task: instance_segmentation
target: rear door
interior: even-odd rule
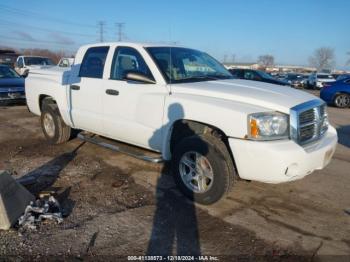
[[[104,93],[103,86],[103,77],[104,67],[109,48],[108,46],[101,46],[99,47],[92,47],[87,50],[82,61],[77,79],[71,83],[69,89],[71,101],[71,115],[74,127],[96,133],[103,133],[102,120],[103,116],[102,99],[102,94]]]

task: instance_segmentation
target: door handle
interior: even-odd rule
[[[115,96],[119,95],[119,91],[118,90],[108,89],[104,92],[106,92],[106,94],[110,95],[114,95]]]
[[[80,90],[80,86],[76,85],[70,85],[70,88],[73,90]]]

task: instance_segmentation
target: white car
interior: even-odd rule
[[[182,192],[192,199],[204,204],[210,204],[222,198],[230,189],[235,178],[272,183],[279,183],[300,179],[318,169],[324,168],[330,161],[335,151],[337,140],[336,130],[329,124],[325,103],[313,95],[287,87],[247,80],[233,79],[231,75],[221,64],[206,53],[188,48],[159,45],[128,43],[101,43],[81,47],[76,54],[75,62],[71,69],[66,71],[56,69],[37,70],[26,79],[27,104],[31,112],[40,116],[42,129],[48,141],[54,144],[62,143],[70,140],[73,128],[88,131],[78,134],[81,139],[152,162],[171,161],[174,178]],[[102,137],[106,137],[150,150],[152,154],[145,153],[141,154],[115,145]],[[159,154],[153,157],[154,152]]]
[[[309,88],[317,89],[321,89],[322,88],[324,83],[327,83],[336,81],[334,77],[330,74],[324,73],[312,73],[314,74],[310,74],[307,82]]]
[[[70,67],[72,66],[74,62],[74,58],[61,58],[57,65],[59,67]]]
[[[38,56],[18,56],[18,57],[15,64],[15,69],[18,74],[22,76],[27,76],[30,70],[35,69],[37,69],[45,67],[50,67],[55,65],[53,61],[50,58]]]

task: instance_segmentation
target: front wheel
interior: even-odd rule
[[[185,138],[175,147],[172,162],[172,169],[175,181],[178,186],[183,193],[192,200],[205,205],[211,204],[219,200],[229,191],[233,181],[234,170],[231,158],[227,149],[224,143],[216,137],[209,135],[196,135]]]
[[[342,108],[346,108],[350,106],[350,95],[346,94],[337,94],[334,99],[334,105],[337,107]]]

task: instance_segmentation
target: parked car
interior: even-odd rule
[[[74,58],[61,58],[58,64],[56,65],[59,67],[70,67],[72,66],[74,62]]]
[[[307,86],[309,75],[305,74],[301,76],[303,77],[302,78],[300,82],[302,88],[306,88]]]
[[[291,86],[296,87],[303,87],[303,85],[304,75],[300,74],[292,73],[288,73],[285,78],[284,81],[288,82]]]
[[[6,65],[0,65],[0,103],[2,104],[6,103],[23,102],[25,101],[24,79],[18,75],[15,71],[8,66]]]
[[[323,87],[324,83],[334,82],[335,81],[334,77],[330,74],[324,73],[313,73],[309,75],[309,76],[307,84],[307,87],[313,89],[320,89]]]
[[[229,69],[230,72],[235,78],[248,80],[259,81],[274,84],[288,86],[289,84],[288,82],[282,81],[275,78],[263,71],[258,70],[246,69]]]
[[[15,65],[15,69],[18,74],[22,76],[26,77],[31,69],[35,69],[44,67],[48,67],[53,66],[55,65],[51,59],[46,57],[34,56],[19,56],[16,61]]]
[[[325,84],[323,88],[321,89],[320,96],[327,104],[333,105],[337,107],[344,108],[350,107],[350,77],[347,78],[343,79],[342,79],[335,82]]]
[[[348,78],[350,78],[350,74],[340,74],[342,75],[337,75],[339,76],[335,79],[338,81],[338,80],[342,80]]]
[[[15,51],[6,49],[0,49],[0,64],[6,65],[10,67],[10,68],[14,68],[14,65],[16,60],[18,56],[18,55]]]
[[[271,183],[279,183],[300,179],[318,169],[322,169],[329,163],[337,145],[337,134],[334,128],[328,124],[325,102],[311,94],[294,89],[262,82],[234,79],[224,66],[206,53],[189,48],[118,42],[82,46],[76,54],[75,63],[70,70],[63,71],[58,68],[33,70],[26,80],[27,102],[30,111],[40,116],[41,126],[46,139],[53,144],[63,143],[69,140],[73,129],[89,131],[78,135],[80,139],[145,160],[154,162],[171,161],[174,180],[185,195],[203,204],[210,204],[220,199],[229,191],[235,176],[245,179]],[[156,152],[157,156],[138,152],[114,144],[103,137],[120,141]]]

